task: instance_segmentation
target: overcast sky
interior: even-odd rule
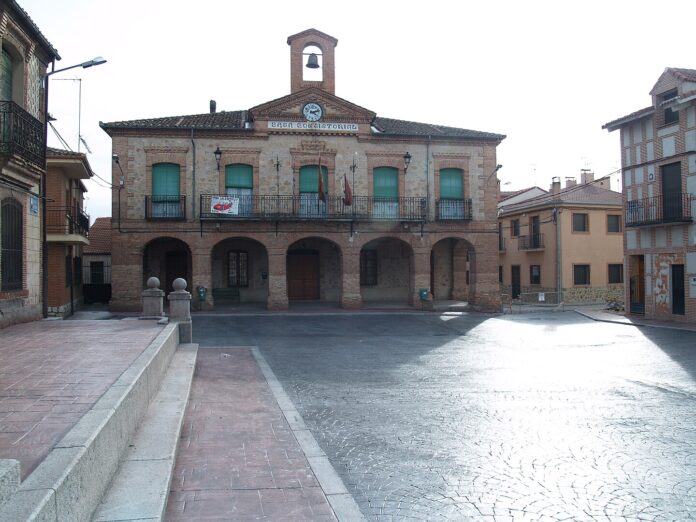
[[[499,175],[505,191],[537,185],[547,189],[552,177],[579,176],[580,169],[591,168],[600,177],[620,168],[618,134],[600,129],[604,123],[650,105],[649,91],[665,67],[696,68],[693,22],[696,18],[696,1],[674,0],[666,4],[639,0],[565,1],[511,0],[489,1],[307,1],[53,0],[18,0],[62,57],[55,68],[67,67],[101,55],[109,62],[89,69],[76,69],[51,76],[49,112],[58,120],[54,124],[73,150],[77,150],[79,91],[81,85],[81,133],[92,152],[88,157],[93,170],[104,179],[111,180],[111,142],[97,122],[205,113],[210,99],[216,99],[218,110],[243,110],[290,93],[289,52],[286,37],[312,27],[336,37],[336,94],[381,116],[505,134],[506,138],[498,148]],[[98,179],[88,183],[87,211],[92,218],[110,215],[110,190]],[[51,131],[48,145],[60,146]]]

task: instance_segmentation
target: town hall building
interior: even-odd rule
[[[353,309],[380,301],[420,307],[421,300],[463,300],[476,309],[499,310],[496,149],[505,135],[387,118],[335,94],[335,38],[312,28],[289,37],[291,72],[289,94],[245,110],[219,111],[213,101],[205,114],[104,123],[100,124],[112,139],[113,173],[112,252],[112,310],[137,310],[147,278],[157,276],[168,293],[175,278],[185,277],[194,296],[194,307],[213,309],[227,303],[254,303],[279,311],[298,301],[316,301]]]

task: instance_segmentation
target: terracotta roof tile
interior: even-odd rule
[[[110,217],[100,217],[95,220],[89,230],[89,242],[91,243],[83,248],[83,254],[111,254],[112,234]]]
[[[222,111],[220,112],[199,114],[195,115],[173,116],[149,119],[143,119],[105,123],[100,121],[100,126],[104,129],[192,129],[203,129],[240,130],[244,128],[244,123],[246,119],[246,111]]]
[[[596,180],[593,182],[577,185],[563,189],[557,194],[549,193],[529,199],[519,203],[506,206],[501,210],[503,214],[518,212],[525,209],[537,208],[554,205],[569,205],[618,206],[622,206],[622,194],[599,186],[597,182],[601,180]]]
[[[505,135],[459,128],[432,124],[414,122],[380,117],[375,117],[373,125],[380,133],[395,135],[422,136],[441,137],[453,137],[490,140],[501,140],[505,138]]]

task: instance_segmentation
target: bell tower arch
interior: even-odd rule
[[[338,40],[315,29],[309,29],[288,37],[287,42],[290,46],[291,56],[291,93],[310,87],[317,87],[335,96],[335,50]],[[304,69],[311,58],[310,64],[312,69],[320,69],[320,80],[313,79],[309,80],[305,78]],[[317,56],[316,49],[312,49],[317,47],[320,51],[320,56]],[[315,57],[311,56],[314,51]]]

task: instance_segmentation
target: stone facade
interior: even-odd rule
[[[624,239],[628,283],[625,291],[626,309],[631,313],[643,315],[647,318],[691,323],[696,322],[696,225],[692,224],[696,209],[696,70],[666,68],[650,92],[652,100],[651,106],[603,125],[609,131],[620,130],[620,147],[623,175],[623,194],[627,226],[625,230]]]
[[[136,310],[140,305],[140,294],[148,277],[158,276],[167,292],[174,277],[184,277],[194,293],[199,286],[208,289],[204,303],[195,299],[191,306],[212,309],[224,301],[264,303],[269,309],[286,309],[292,300],[318,300],[356,309],[366,302],[390,301],[413,305],[419,303],[419,290],[425,288],[438,299],[461,299],[483,309],[500,309],[500,298],[497,281],[496,190],[489,177],[496,167],[496,147],[505,136],[462,129],[438,128],[425,124],[376,117],[375,113],[336,96],[333,54],[336,39],[313,29],[290,37],[292,82],[289,95],[245,111],[219,112],[188,117],[177,122],[170,118],[103,124],[119,162],[112,171],[115,186],[123,175],[123,189],[114,192],[112,270],[114,284],[111,306],[114,310]],[[148,217],[155,187],[153,177],[162,163],[178,166],[177,216],[166,221]],[[239,196],[238,214],[220,215],[212,207],[215,196],[225,196],[228,168],[240,165],[248,169],[252,196]],[[322,81],[302,81],[302,50],[309,41],[324,52]],[[460,173],[461,196],[451,200],[449,214],[439,210],[441,171]],[[318,199],[319,189],[307,191],[306,172],[315,172],[326,169],[325,204]],[[396,196],[380,199],[382,170]],[[303,111],[309,106],[322,111],[316,122]],[[351,201],[347,201],[346,181],[350,189]]]

